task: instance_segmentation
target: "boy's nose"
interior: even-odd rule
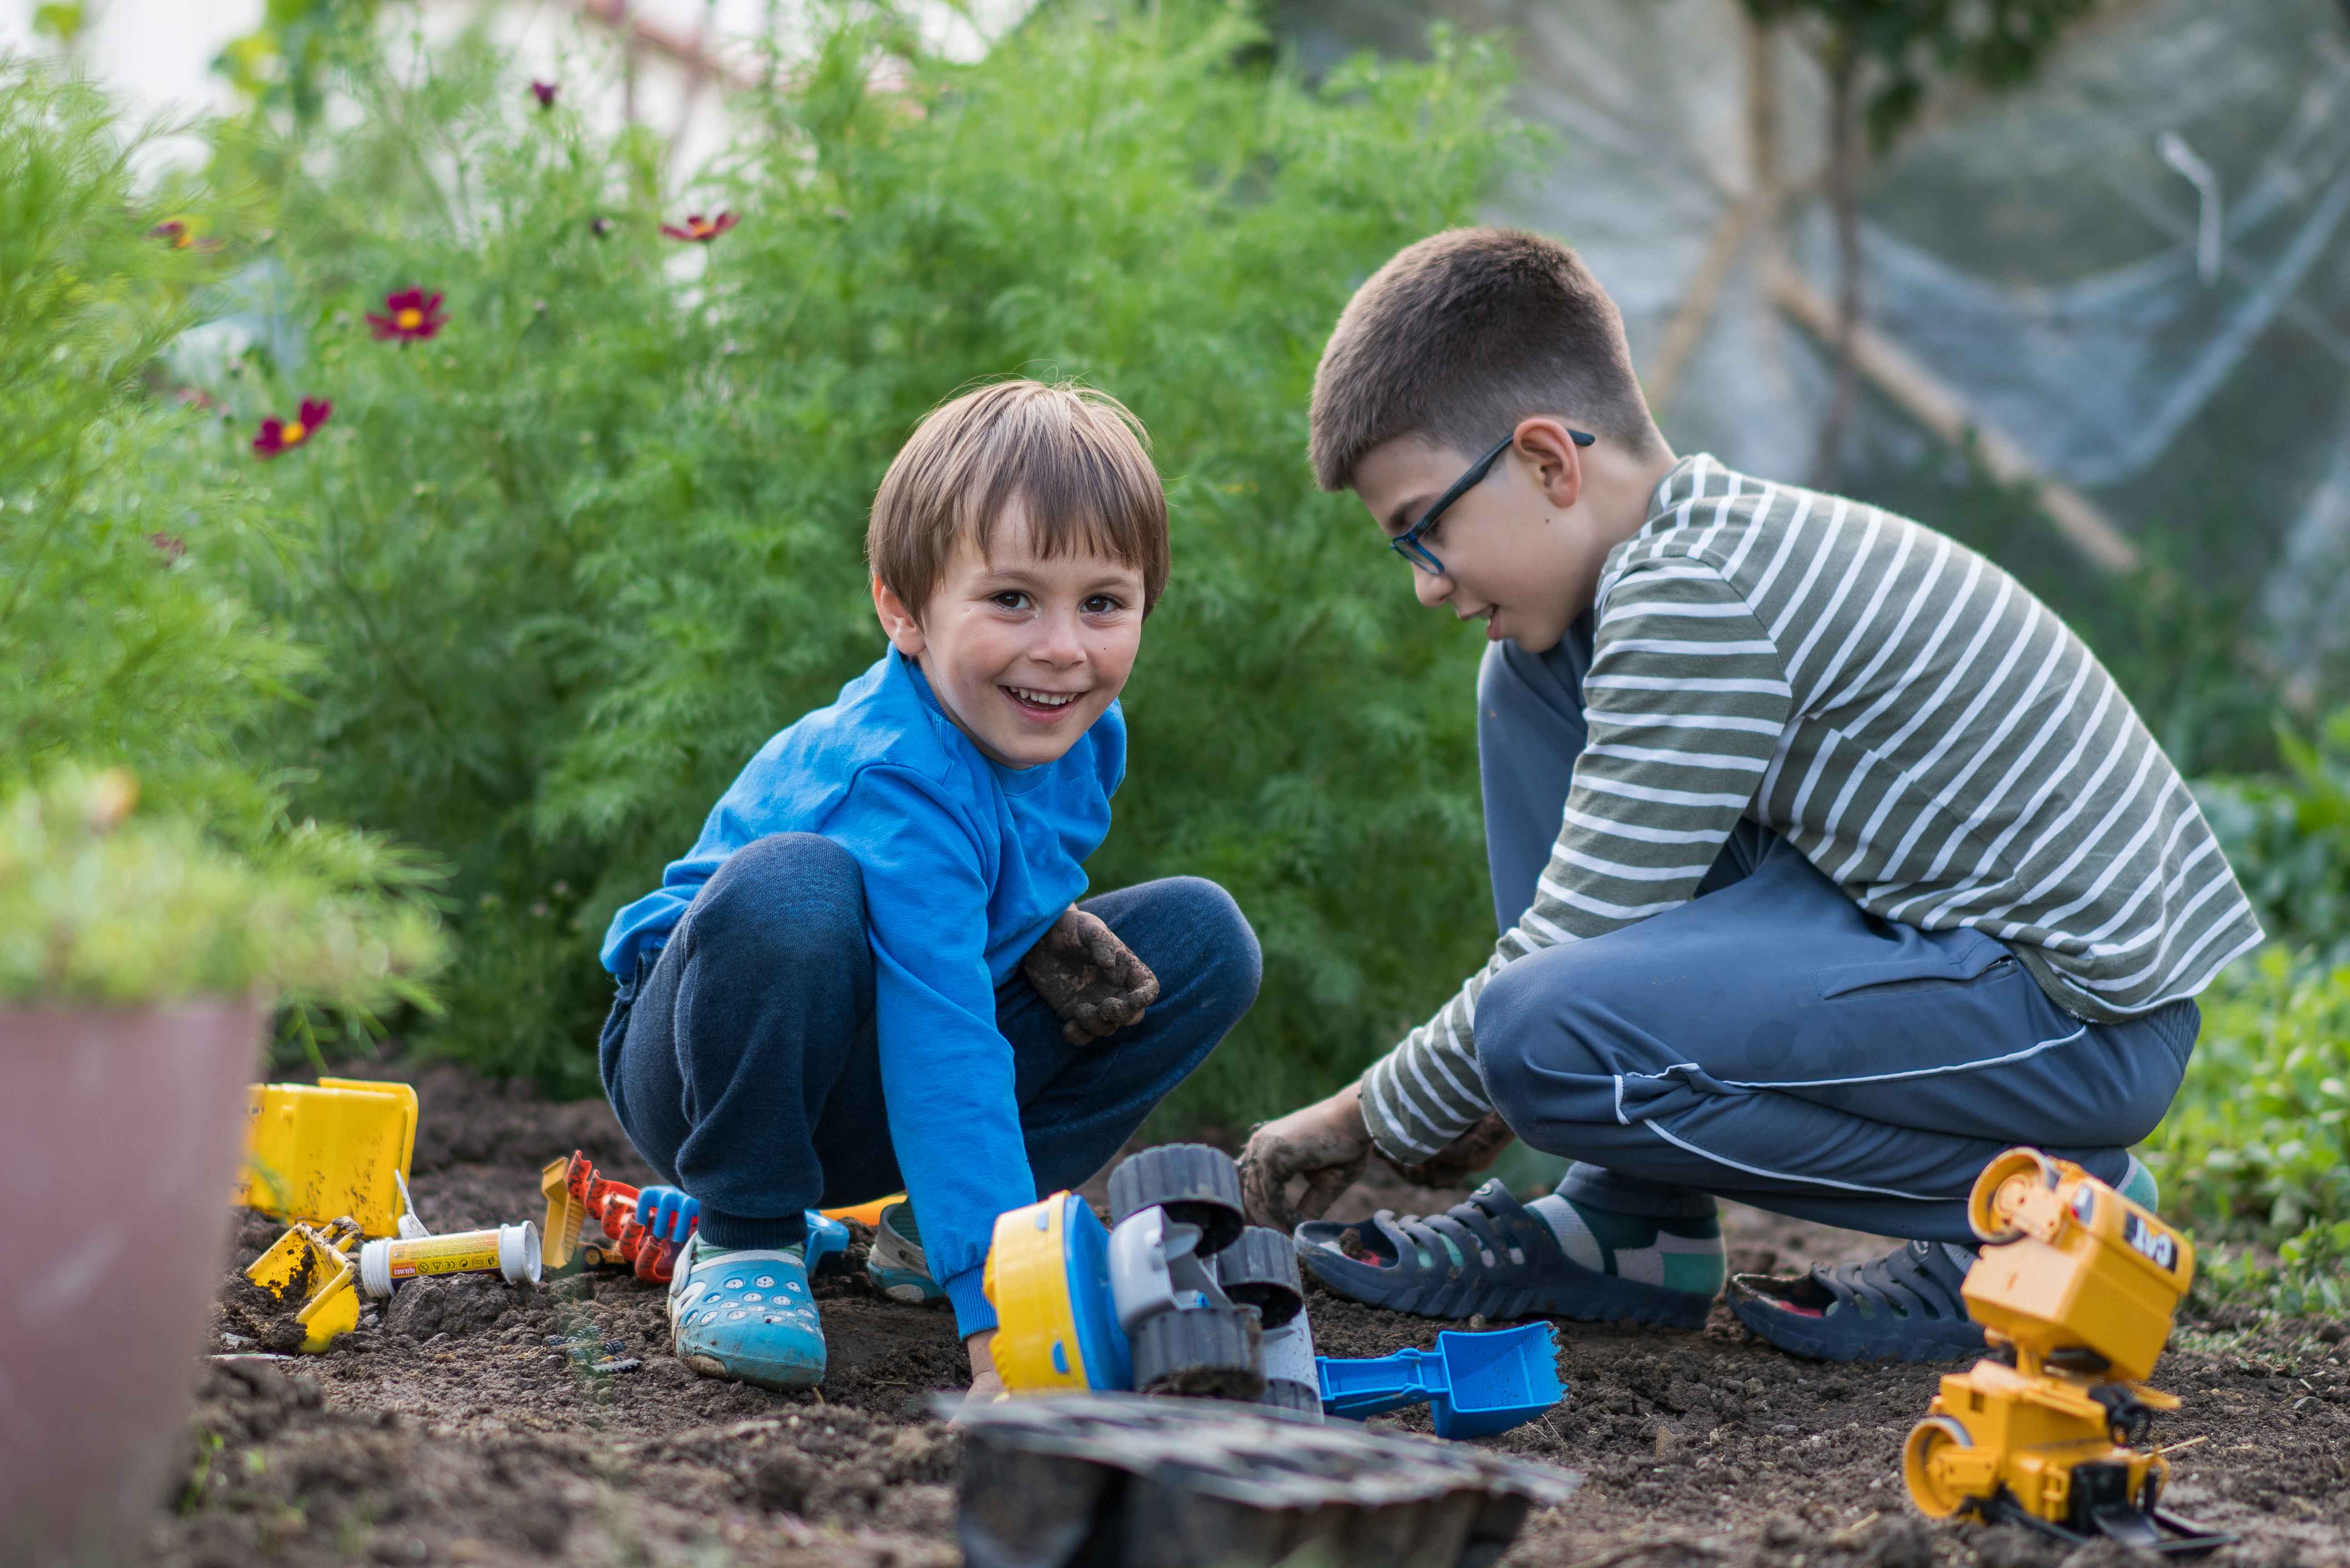
[[[1454,586],[1448,574],[1430,574],[1415,566],[1413,572],[1415,594],[1423,607],[1435,607],[1444,603],[1451,595]]]
[[[1075,618],[1047,617],[1042,623],[1040,639],[1032,652],[1041,661],[1059,665],[1074,664],[1082,661],[1086,655],[1079,627]]]

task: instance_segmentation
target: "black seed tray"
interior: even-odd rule
[[[1413,1568],[1487,1568],[1507,1548],[1530,1510],[1565,1502],[1581,1483],[1578,1474],[1463,1445],[1367,1429],[1347,1422],[1315,1427],[1263,1407],[1096,1394],[939,1407],[962,1423],[966,1434],[958,1529],[968,1568],[1266,1568],[1304,1552],[1327,1562]]]

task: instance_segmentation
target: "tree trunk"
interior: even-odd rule
[[[1843,448],[1856,404],[1857,374],[1854,340],[1861,312],[1861,264],[1858,204],[1862,141],[1856,111],[1857,51],[1841,33],[1831,38],[1827,57],[1830,95],[1828,197],[1835,225],[1838,264],[1836,330],[1832,345],[1833,391],[1819,431],[1811,482],[1814,488],[1832,488],[1837,481]]]

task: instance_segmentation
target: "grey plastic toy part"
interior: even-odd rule
[[[1302,1310],[1284,1326],[1263,1333],[1259,1363],[1269,1386],[1284,1381],[1313,1391],[1315,1419],[1320,1417],[1319,1378],[1309,1314]]]
[[[1143,1320],[1130,1336],[1134,1387],[1146,1393],[1253,1402],[1263,1392],[1264,1378],[1259,1357],[1260,1328],[1253,1309],[1211,1305],[1158,1314]]]
[[[1283,1327],[1304,1310],[1305,1299],[1295,1244],[1290,1237],[1272,1228],[1252,1226],[1244,1229],[1237,1241],[1215,1256],[1216,1276],[1225,1294],[1236,1303],[1256,1307],[1268,1332]]]
[[[1287,1379],[1268,1378],[1257,1403],[1262,1406],[1282,1409],[1297,1417],[1317,1423],[1325,1418],[1317,1389],[1311,1386]]]
[[[1228,1308],[1233,1304],[1219,1283],[1213,1263],[1199,1256],[1200,1227],[1174,1221],[1163,1207],[1150,1206],[1123,1218],[1111,1232],[1107,1252],[1112,1303],[1121,1327],[1131,1336],[1144,1321],[1158,1314],[1208,1305]]]
[[[1203,1237],[1197,1249],[1200,1257],[1217,1255],[1240,1237],[1244,1222],[1238,1168],[1230,1157],[1209,1146],[1176,1144],[1149,1148],[1129,1158],[1112,1172],[1107,1189],[1113,1227],[1152,1205],[1167,1208],[1170,1220],[1200,1227]]]
[[[1403,1568],[1487,1568],[1506,1550],[1530,1510],[1566,1503],[1581,1482],[1579,1474],[1487,1450],[1344,1424],[1313,1427],[1271,1407],[1098,1394],[965,1407],[946,1399],[938,1405],[965,1428],[958,1532],[968,1568],[1195,1568],[1201,1563],[1253,1568],[1295,1561],[1391,1564]]]

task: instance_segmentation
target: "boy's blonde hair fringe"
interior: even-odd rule
[[[1003,510],[1016,498],[1024,508],[1037,552],[1047,558],[1077,550],[1102,555],[1141,572],[1146,615],[1165,587],[1170,568],[1168,514],[1163,486],[1148,453],[1148,434],[1139,420],[1117,400],[1094,389],[1024,379],[993,383],[956,397],[927,414],[891,464],[875,497],[866,539],[869,570],[917,617],[941,579],[959,540],[970,538],[984,558]]]

